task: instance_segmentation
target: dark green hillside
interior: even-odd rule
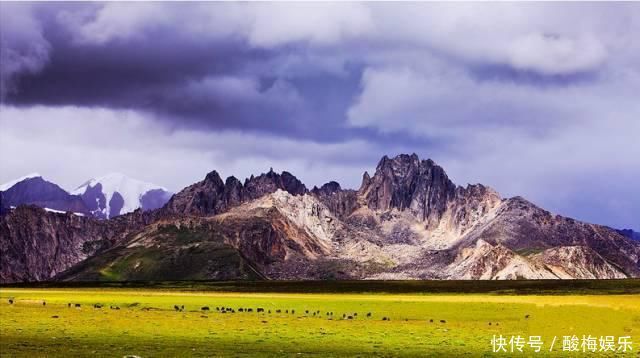
[[[199,227],[192,228],[169,226],[161,226],[150,234],[137,238],[130,242],[102,253],[61,274],[59,278],[64,281],[70,280],[83,281],[141,281],[156,280],[160,277],[169,280],[218,280],[241,279],[253,280],[263,278],[240,253],[239,251],[224,242],[224,237],[214,231]]]

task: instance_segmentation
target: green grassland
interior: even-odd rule
[[[355,287],[367,292],[350,292],[339,283],[281,283],[279,290],[265,288],[280,286],[253,283],[158,283],[145,286],[140,283],[90,287],[0,287],[0,356],[76,356],[83,355],[121,357],[126,355],[149,356],[293,356],[305,355],[326,356],[492,356],[491,339],[493,335],[542,335],[547,350],[553,337],[569,335],[616,336],[632,336],[634,351],[628,356],[637,356],[640,349],[640,296],[637,292],[638,281],[614,281],[607,283],[566,283],[567,290],[556,289],[557,295],[538,287],[543,294],[513,294],[530,286],[522,283],[501,284],[491,291],[475,284],[483,292],[455,293],[453,286],[450,293],[437,293],[451,283],[397,283],[374,282]],[[234,308],[236,312],[223,314],[215,310],[221,306]],[[561,346],[557,345],[552,355],[562,356]],[[176,312],[173,305],[186,306],[184,311]],[[238,308],[252,308],[254,312],[238,312]],[[81,304],[80,308],[68,307],[68,303]],[[258,307],[266,309],[264,313],[256,313]],[[355,319],[343,319],[343,314],[350,315]],[[202,306],[208,306],[211,311],[201,311]],[[97,303],[105,306],[99,309],[92,306]],[[109,308],[117,305],[119,310]],[[550,355],[548,351],[539,356]]]

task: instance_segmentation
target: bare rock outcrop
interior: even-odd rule
[[[247,178],[243,184],[236,178],[232,176],[227,178],[226,182],[223,182],[219,174],[215,170],[207,174],[204,180],[189,186],[173,196],[161,210],[164,215],[183,215],[206,216],[222,213],[245,202],[253,200],[274,192],[279,189],[284,190],[295,195],[300,195],[307,192],[306,187],[294,176],[288,172],[275,173],[272,169],[267,173],[254,177]]]
[[[150,222],[140,209],[133,213],[109,221],[80,216],[70,213],[50,212],[36,206],[20,206],[0,216],[0,282],[27,282],[47,280],[87,258],[110,247],[123,240],[131,232],[140,229]]]

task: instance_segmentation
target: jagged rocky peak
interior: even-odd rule
[[[204,181],[208,183],[209,183],[215,187],[224,187],[224,183],[218,172],[215,170],[213,170],[206,175]]]
[[[217,171],[213,170],[207,174],[203,180],[187,187],[178,193],[172,196],[168,203],[162,209],[165,213],[177,214],[200,215],[212,215],[227,209],[227,200],[225,200],[225,185]]]
[[[244,192],[242,183],[234,176],[229,176],[226,180],[224,186],[224,191],[226,203],[230,206],[236,206],[244,202]]]
[[[338,192],[342,190],[340,185],[338,182],[334,181],[330,181],[330,182],[324,184],[319,188],[315,187],[312,189],[312,193],[317,194],[330,194]]]
[[[299,195],[307,193],[308,191],[305,185],[291,173],[284,171],[280,174],[276,173],[272,167],[267,173],[254,177],[253,175],[248,179],[245,180],[244,186],[246,198],[248,200],[256,199],[266,194],[272,193],[279,189],[286,191],[294,195]]]
[[[370,184],[371,178],[368,172],[366,170],[363,175],[362,182],[359,191],[361,191],[365,188]]]
[[[203,215],[215,215],[226,211],[247,201],[253,200],[281,189],[295,195],[299,195],[307,193],[305,185],[293,175],[286,171],[279,174],[271,170],[256,177],[252,176],[246,179],[244,185],[234,176],[228,177],[224,183],[218,172],[214,170],[207,174],[204,180],[188,187],[172,197],[163,210],[165,213],[176,214]]]
[[[314,196],[328,208],[336,216],[340,218],[345,218],[355,211],[358,206],[357,195],[357,191],[348,189],[346,190],[342,189],[339,183],[331,180],[330,182],[323,184],[320,188],[314,187],[311,193]]]
[[[363,180],[363,186],[358,193],[364,198],[369,208],[380,211],[387,211],[392,209],[409,210],[418,218],[431,224],[437,224],[447,207],[447,203],[455,197],[456,186],[448,177],[443,169],[431,160],[422,160],[415,154],[402,154],[392,158],[385,156],[380,160],[373,177],[368,180]]]

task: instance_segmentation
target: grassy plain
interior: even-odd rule
[[[563,355],[559,341],[552,353],[547,352],[553,337],[569,335],[614,336],[632,336],[634,351],[628,356],[637,356],[640,349],[640,297],[637,293],[638,282],[620,281],[611,285],[611,294],[604,294],[607,287],[556,289],[557,295],[538,287],[539,294],[514,294],[513,284],[480,293],[440,293],[435,282],[430,291],[418,286],[411,289],[400,283],[369,283],[370,292],[338,292],[342,284],[327,285],[323,293],[312,284],[292,283],[273,290],[251,284],[167,284],[146,285],[126,284],[121,287],[0,287],[0,356],[98,356],[121,357],[126,355],[149,356],[294,356],[305,355],[328,356],[492,356],[491,341],[492,335],[542,335],[545,352],[538,355]],[[223,314],[215,310],[221,306],[234,308],[236,312]],[[185,306],[185,312],[175,312],[174,305]],[[253,313],[238,312],[238,308],[253,308]],[[529,348],[525,347],[525,356],[535,356]],[[81,304],[80,308],[68,307],[68,303]],[[105,306],[101,309],[93,308],[96,302]],[[202,312],[202,306],[209,306],[210,312]],[[265,313],[256,313],[258,307],[265,308]],[[342,318],[343,314],[354,316],[351,320]],[[383,292],[386,284],[393,293]],[[326,312],[334,312],[330,320]],[[119,310],[109,308],[118,305]]]

